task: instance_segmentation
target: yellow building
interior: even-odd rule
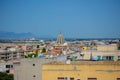
[[[82,62],[72,62],[68,64],[65,62],[57,62],[45,64],[42,65],[42,80],[120,80],[120,61],[115,62],[113,61],[102,61],[96,62],[88,61],[84,61]]]

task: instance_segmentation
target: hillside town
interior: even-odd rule
[[[14,76],[14,80],[62,80],[87,80],[85,79],[92,80],[120,80],[120,54],[120,40],[84,40],[66,41],[62,33],[60,33],[57,38],[57,39],[52,41],[50,40],[36,40],[33,38],[29,40],[16,40],[11,43],[0,43],[0,72],[5,72],[9,74],[13,74]],[[110,77],[105,77],[108,76]]]

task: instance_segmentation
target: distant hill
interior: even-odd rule
[[[36,36],[31,33],[17,33],[4,31],[0,31],[0,39],[29,39],[34,37]]]

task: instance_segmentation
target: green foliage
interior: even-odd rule
[[[76,61],[76,58],[78,57],[72,56],[72,61]]]
[[[13,74],[9,74],[2,72],[0,72],[0,80],[14,80],[14,78]]]
[[[46,49],[44,47],[42,50],[42,53],[45,53],[46,51]]]
[[[118,50],[120,50],[120,47],[118,47]]]
[[[34,57],[38,57],[38,54],[34,54]]]
[[[36,54],[32,53],[32,54],[28,54],[28,58],[32,58],[33,54],[34,56],[34,58],[38,57],[38,54]]]
[[[28,54],[28,58],[32,58],[32,54]]]

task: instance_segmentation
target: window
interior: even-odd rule
[[[117,80],[120,80],[120,78],[117,78]]]
[[[4,57],[1,57],[1,59],[4,59]]]
[[[11,65],[11,68],[13,68],[13,65]]]
[[[74,78],[70,78],[70,80],[74,80]]]
[[[36,77],[34,74],[33,77]]]
[[[11,71],[7,70],[6,69],[6,73],[9,73]]]
[[[58,77],[58,80],[64,80],[64,77]]]
[[[37,45],[37,48],[39,48],[39,45]]]
[[[6,68],[10,68],[10,65],[6,65]]]
[[[103,56],[102,59],[105,60],[114,60],[114,56]]]
[[[97,78],[88,78],[88,80],[97,80]]]
[[[35,66],[35,64],[32,65]]]
[[[118,56],[118,60],[120,60],[120,56]]]
[[[74,80],[74,78],[72,77],[58,77],[58,79],[56,80]]]
[[[103,60],[107,60],[107,57],[105,56],[102,57]]]
[[[69,78],[65,77],[64,80],[67,80]]]

